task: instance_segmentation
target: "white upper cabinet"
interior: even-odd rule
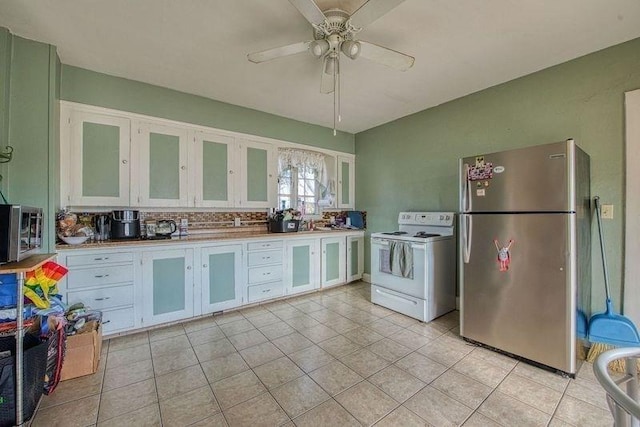
[[[353,157],[341,156],[337,156],[337,173],[338,177],[337,190],[337,207],[340,208],[354,209],[355,205],[355,162]]]
[[[137,171],[137,179],[132,179],[132,189],[136,199],[131,201],[133,205],[147,207],[184,207],[189,206],[188,193],[188,130],[184,128],[149,122],[138,122],[134,132],[132,152],[136,166],[132,169]]]
[[[127,206],[130,202],[130,163],[129,159],[130,147],[130,122],[129,118],[112,115],[63,109],[61,113],[61,205],[96,206]]]
[[[190,194],[189,198],[190,206],[203,207],[233,207],[235,202],[234,194],[236,179],[239,175],[236,170],[236,147],[235,138],[215,133],[196,131],[193,137],[193,143],[189,152],[190,178]]]
[[[65,207],[98,207],[221,208],[261,209],[276,207],[278,192],[277,148],[282,146],[293,147],[323,153],[328,160],[326,173],[329,185],[317,205],[328,208],[354,208],[355,157],[351,155],[274,140],[110,109],[61,101],[60,158],[60,206]]]
[[[237,182],[239,183],[239,189],[236,193],[237,198],[235,206],[243,208],[264,208],[275,207],[276,194],[277,188],[277,176],[276,153],[275,147],[271,144],[263,142],[245,139],[238,139],[239,157],[240,158],[239,169],[240,176]]]

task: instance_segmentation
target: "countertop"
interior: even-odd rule
[[[344,234],[365,231],[362,229],[342,229],[303,231],[283,233],[271,233],[265,230],[259,230],[253,229],[243,230],[240,228],[226,231],[199,232],[180,237],[173,237],[170,239],[143,239],[121,240],[110,240],[98,242],[87,242],[77,245],[71,245],[60,243],[55,246],[56,250],[67,250],[96,249],[100,248],[107,249],[122,247],[186,243],[192,243],[208,241],[234,240],[260,238],[267,238],[279,239],[300,237],[300,236]]]

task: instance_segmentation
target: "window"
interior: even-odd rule
[[[320,215],[320,205],[328,205],[327,199],[326,166],[323,154],[302,150],[284,148],[279,150],[278,209],[286,209],[290,208],[298,210],[304,215]]]
[[[298,167],[290,167],[282,171],[279,178],[278,207],[282,209],[294,208],[307,215],[312,215],[319,214],[318,207],[318,191],[317,174],[314,168],[302,165]]]

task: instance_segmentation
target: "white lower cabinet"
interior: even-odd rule
[[[267,241],[251,242],[247,244],[246,268],[247,274],[247,302],[252,303],[284,295],[283,276],[283,240],[265,240]]]
[[[90,308],[103,311],[103,331],[104,335],[126,331],[137,327],[136,320],[134,258],[134,252],[112,252],[101,250],[90,252],[69,251],[60,253],[57,261],[68,267],[69,273],[59,282],[59,289],[63,297],[64,302],[70,305],[81,303]]]
[[[363,232],[346,234],[291,236],[279,239],[267,238],[244,241],[240,239],[213,244],[209,242],[194,242],[166,243],[150,246],[115,247],[108,249],[72,249],[60,251],[58,261],[69,269],[67,276],[60,281],[59,288],[65,302],[69,304],[83,302],[87,307],[103,311],[103,335],[110,335],[226,310],[279,297],[342,284],[362,277],[363,244]]]
[[[142,254],[142,290],[144,298],[142,326],[148,326],[193,317],[193,292],[194,287],[193,260],[193,249],[162,249],[145,251]]]
[[[349,283],[362,278],[364,270],[364,236],[347,236],[346,239],[347,250],[346,259],[347,264],[346,267],[346,282]]]
[[[220,246],[206,247],[201,248],[201,306],[202,314],[207,314],[240,306],[243,302],[242,253],[242,244],[237,244]]]
[[[321,285],[323,288],[337,285],[344,284],[346,280],[345,243],[345,236],[327,237],[321,239],[321,249],[322,253],[321,262]]]
[[[285,277],[286,291],[287,295],[314,290],[320,288],[320,243],[319,239],[306,239],[302,240],[291,240],[286,242],[286,254]]]

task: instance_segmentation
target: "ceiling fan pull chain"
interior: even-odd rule
[[[337,87],[336,86],[337,94],[337,120],[340,124],[341,120],[341,100],[340,87],[341,89],[340,80],[340,67],[339,54],[336,60],[336,73],[337,75],[335,80],[334,81]]]

